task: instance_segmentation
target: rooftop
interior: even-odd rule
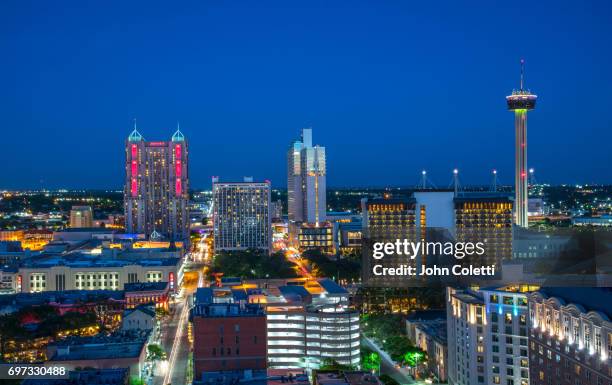
[[[29,268],[48,268],[56,266],[65,266],[73,268],[120,267],[132,265],[149,266],[174,266],[178,264],[180,258],[170,257],[163,257],[157,258],[153,257],[145,259],[135,257],[131,258],[115,258],[103,255],[85,253],[81,251],[74,251],[69,253],[60,255],[51,253],[44,253],[23,262],[22,267]]]
[[[135,283],[128,283],[124,284],[124,290],[127,292],[150,291],[165,291],[168,287],[168,282],[137,282]]]
[[[210,303],[208,304],[196,304],[191,310],[190,317],[203,317],[207,318],[220,317],[252,317],[265,316],[263,307],[256,304],[243,304],[221,303]]]
[[[437,320],[435,321],[430,321],[422,322],[418,324],[418,328],[423,332],[429,336],[434,340],[441,344],[446,345],[447,341],[447,324],[445,320]]]
[[[582,306],[587,311],[595,311],[603,313],[610,319],[612,319],[612,288],[582,287],[549,287],[545,288],[542,288],[538,291],[548,297],[553,297],[561,299],[567,304],[571,303]]]
[[[368,372],[362,371],[318,371],[316,374],[316,379],[315,383],[318,385],[371,385],[382,384],[376,376]]]
[[[327,293],[332,295],[337,294],[348,294],[347,290],[342,287],[332,280],[327,278],[322,278],[324,279],[319,279],[318,282],[321,286]]]
[[[120,385],[124,385],[129,374],[127,368],[117,368],[115,369],[86,369],[75,371],[69,371],[69,379],[56,379],[52,380],[48,379],[31,379],[25,380],[20,384],[25,385]]]
[[[435,310],[423,310],[415,311],[409,314],[406,319],[409,321],[421,321],[442,320],[446,320],[446,309],[437,309]]]
[[[70,290],[68,291],[50,291],[35,293],[20,293],[0,296],[0,306],[11,304],[17,304],[21,306],[48,304],[57,304],[61,305],[72,304],[80,304],[93,303],[101,301],[120,301],[124,299],[124,291],[100,290]]]
[[[152,306],[142,305],[136,307],[132,309],[126,309],[123,313],[123,319],[131,314],[138,312],[141,312],[151,317],[155,317],[156,315],[155,311]]]
[[[459,192],[453,200],[458,203],[463,202],[472,202],[476,201],[489,202],[509,202],[514,199],[508,193],[498,192]]]
[[[90,337],[69,337],[65,339],[49,345],[51,347],[57,348],[50,361],[86,360],[126,358],[134,358],[139,357],[148,339],[150,331],[140,330],[128,330],[114,333],[109,335],[101,334]]]
[[[470,292],[458,292],[452,295],[454,296],[452,297],[456,298],[462,302],[469,304],[477,304],[484,305],[484,301],[482,298],[475,294]]]

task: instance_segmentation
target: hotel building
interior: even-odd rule
[[[213,180],[213,216],[214,250],[237,250],[258,249],[270,253],[272,241],[270,209],[271,201],[271,190],[269,181],[261,182],[253,182],[249,177],[243,182],[220,183],[216,177]]]
[[[411,263],[404,255],[386,255],[383,259],[376,260],[371,257],[373,243],[379,242],[393,242],[406,239],[411,242],[425,241],[430,242],[461,242],[484,243],[484,255],[477,257],[480,264],[485,265],[496,264],[501,266],[501,260],[512,258],[512,201],[509,196],[497,193],[465,192],[456,193],[449,190],[420,190],[413,193],[411,197],[404,198],[386,197],[362,200],[364,259],[366,285],[375,286],[395,286],[400,282],[413,285],[433,282],[430,276],[426,279],[413,277],[409,279],[405,276],[369,276],[372,266],[378,264],[387,267],[396,267],[402,264],[411,264],[416,267],[423,265],[431,265],[441,253],[419,253]],[[462,261],[467,263],[467,257]]]
[[[612,294],[611,288],[563,287],[541,289],[529,295],[530,328],[529,339],[531,385],[565,384],[606,385],[612,384],[612,366],[609,361],[612,354]]]
[[[421,238],[418,233],[416,200],[412,198],[399,198],[385,197],[387,198],[362,199],[363,253],[363,261],[364,283],[368,286],[395,286],[407,281],[409,277],[397,276],[376,276],[371,274],[374,264],[386,267],[395,267],[405,263],[407,257],[395,254],[388,255],[381,259],[377,260],[372,257],[373,244],[380,242],[394,242],[398,239],[402,240],[417,241]]]
[[[189,239],[188,197],[189,182],[188,173],[188,149],[187,142],[181,131],[177,129],[170,141],[145,141],[141,134],[135,128],[126,141],[126,171],[124,196],[126,232],[145,234],[149,237],[157,238],[161,236],[173,240],[181,240],[185,241]]]
[[[503,287],[499,288],[472,290],[462,290],[447,288],[447,300],[448,382],[453,385],[477,385],[482,384],[529,385],[528,324],[527,287]]]

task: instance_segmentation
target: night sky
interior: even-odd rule
[[[2,133],[0,188],[121,188],[124,176],[124,142],[136,117],[141,134],[148,140],[168,140],[179,122],[190,142],[191,187],[209,188],[211,174],[228,181],[246,175],[271,180],[275,187],[286,187],[285,151],[302,126],[313,126],[315,143],[327,146],[328,186],[361,186],[414,185],[425,167],[437,187],[447,187],[454,167],[460,168],[461,184],[488,184],[492,167],[499,170],[499,183],[510,184],[513,180],[514,145],[513,116],[506,109],[504,97],[519,85],[519,59],[526,58],[526,85],[539,96],[537,109],[529,114],[529,162],[539,182],[560,183],[612,182],[612,3],[608,1],[304,1],[196,1],[192,2],[78,1],[39,1],[5,0],[0,2],[0,129]]]

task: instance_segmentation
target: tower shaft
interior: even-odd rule
[[[529,91],[524,89],[524,60],[521,59],[521,74],[520,89],[512,92],[512,94],[506,97],[507,105],[509,110],[514,112],[515,116],[515,131],[516,135],[515,144],[515,200],[514,204],[515,218],[515,224],[520,227],[528,228],[528,192],[527,159],[527,111],[535,108],[537,96]]]
[[[527,109],[515,109],[515,130],[516,134],[515,155],[515,221],[516,225],[524,228],[528,227],[528,194],[527,171]]]

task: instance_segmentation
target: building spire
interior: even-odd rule
[[[184,135],[183,134],[180,130],[180,123],[181,122],[177,121],[177,129],[173,135],[172,136],[172,140],[173,142],[180,141],[184,141],[185,139]]]
[[[136,118],[133,119],[134,124],[134,128],[132,132],[130,134],[128,138],[128,141],[132,142],[133,141],[140,141],[144,140],[141,134],[138,132],[137,127]]]
[[[524,67],[525,61],[522,57],[520,61],[521,66],[520,83],[520,90],[523,91],[524,85]]]

